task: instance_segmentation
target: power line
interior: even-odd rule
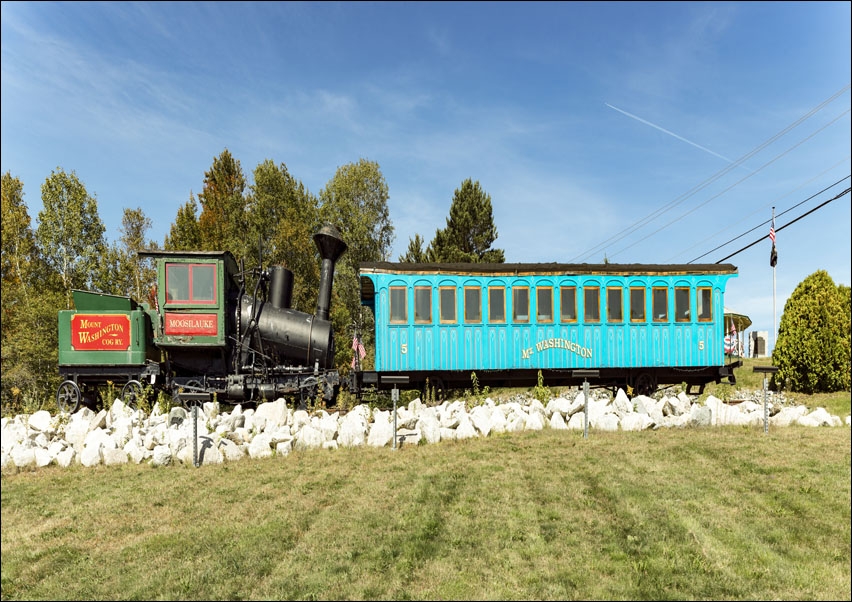
[[[676,206],[708,186],[737,167],[813,115],[842,94],[850,89],[850,85],[847,85],[794,122],[751,151],[698,185],[634,224],[624,229],[585,252],[574,257],[571,262],[587,257],[599,249],[606,247],[607,243],[622,238],[624,234],[631,234],[662,214]]]
[[[777,155],[753,172],[737,181],[700,204],[654,231],[649,236],[656,234],[666,228],[687,216],[701,207],[716,199],[736,186],[756,174],[809,140],[817,134],[851,112],[849,108],[842,113],[783,152]],[[617,251],[610,256],[612,257],[644,241],[640,239],[629,245]]]
[[[742,233],[720,245],[693,259],[686,263],[690,264],[693,263],[715,251],[720,249],[767,224],[771,220],[767,220]],[[851,179],[849,174],[847,176],[830,185],[786,210],[778,214],[779,217],[789,212],[839,184],[845,180]]]
[[[823,207],[829,203],[845,195],[850,193],[850,188],[848,188],[836,196],[826,201],[790,222],[780,227],[775,228],[776,233]],[[765,239],[765,237],[761,237],[748,245],[729,255],[715,262],[717,264],[723,263],[724,261],[761,242]]]

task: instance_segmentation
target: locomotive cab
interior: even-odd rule
[[[238,267],[230,252],[186,251],[144,251],[139,257],[155,257],[157,262],[158,284],[156,295],[159,318],[154,334],[154,345],[168,353],[173,368],[204,372],[225,373],[230,359],[229,354],[228,333],[233,331],[233,308],[236,296]]]

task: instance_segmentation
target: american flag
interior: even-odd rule
[[[353,340],[353,347],[352,345],[353,350],[357,351],[360,356],[360,359],[364,359],[366,355],[365,349],[363,345],[356,336]]]
[[[772,242],[772,246],[770,258],[770,266],[774,268],[777,264],[778,257],[775,243],[776,239],[774,224],[774,215],[773,217],[770,229],[769,237]]]
[[[356,335],[353,339],[352,348],[362,360],[365,358],[366,354],[365,348]],[[350,366],[354,369],[356,365],[356,356],[354,355]]]

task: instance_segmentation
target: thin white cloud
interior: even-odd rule
[[[694,147],[706,152],[731,164],[735,163],[734,161],[726,157],[711,150],[674,133],[662,127],[623,110],[608,103],[603,103],[608,107],[644,124],[648,125],[660,131],[673,137]]]

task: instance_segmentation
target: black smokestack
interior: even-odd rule
[[[338,259],[347,250],[347,245],[342,239],[340,232],[332,225],[326,225],[313,237],[322,259],[319,289],[316,312],[316,318],[328,321],[335,264]]]

